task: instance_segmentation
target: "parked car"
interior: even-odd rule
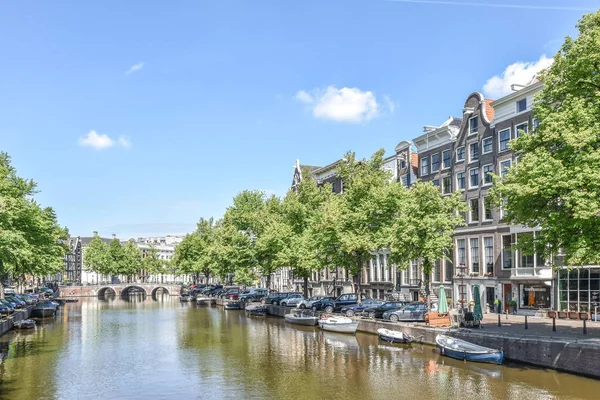
[[[392,311],[397,310],[403,307],[409,303],[405,301],[393,301],[391,302],[385,302],[382,304],[372,306],[364,309],[361,314],[370,318],[382,318],[384,313],[388,311]]]
[[[351,317],[357,314],[360,314],[364,309],[381,305],[386,303],[382,300],[373,299],[362,302],[359,304],[350,305],[342,308],[340,311],[343,314],[349,317]]]
[[[17,306],[16,308],[20,308],[19,309],[26,305],[26,304],[24,301],[20,300],[14,296],[7,296],[6,299]]]
[[[425,321],[425,315],[427,312],[427,304],[423,302],[413,302],[397,310],[388,311],[383,314],[383,319],[393,321],[391,322],[402,321]],[[433,304],[432,307],[432,311],[437,310],[437,305]]]
[[[291,293],[286,297],[280,300],[279,303],[282,306],[292,307],[296,307],[298,303],[299,303],[304,299],[303,295],[302,295],[298,293]]]
[[[354,293],[341,294],[337,299],[325,301],[321,300],[313,303],[312,307],[311,307],[313,311],[322,310],[326,312],[326,313],[339,312],[343,307],[356,304],[358,303],[358,296]],[[363,295],[361,297],[361,301],[370,300],[370,297]]]
[[[5,300],[0,300],[0,306],[5,307],[8,311],[9,314],[12,314],[15,310],[15,309],[12,304]]]
[[[267,295],[267,289],[263,288],[251,288],[244,293],[239,296],[239,300],[243,302],[246,302],[259,301]]]
[[[4,291],[5,295],[9,295],[14,294],[16,293],[15,288],[14,286],[5,286]]]
[[[0,316],[2,317],[6,317],[11,314],[11,313],[15,311],[11,308],[3,304],[0,304]]]
[[[279,293],[275,295],[271,295],[266,298],[265,299],[265,304],[272,304],[276,305],[280,304],[282,300],[286,299],[289,296],[293,294],[298,294],[300,293],[290,292],[282,292],[284,293]]]
[[[230,289],[220,297],[225,298],[229,300],[237,300],[240,293],[240,289],[238,288],[234,288]]]
[[[298,308],[303,309],[311,309],[314,302],[319,301],[332,301],[336,299],[334,297],[326,296],[313,296],[299,302],[297,306]]]

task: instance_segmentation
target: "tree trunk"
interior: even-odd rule
[[[268,293],[271,293],[271,276],[269,273],[266,277],[266,284]]]
[[[306,274],[303,278],[303,286],[304,284],[303,291],[303,296],[306,298],[308,298],[308,286],[309,278]]]
[[[431,264],[430,266],[429,260],[426,259],[423,264],[423,269],[425,284],[426,301],[427,305],[427,312],[429,313],[431,310],[431,305],[430,286]]]
[[[361,304],[361,295],[360,278],[362,270],[362,256],[358,256],[358,273],[352,275],[352,280],[353,290],[354,292],[357,296],[357,304]]]

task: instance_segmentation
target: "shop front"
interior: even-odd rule
[[[569,270],[565,269],[558,271],[558,310],[565,311],[592,313],[596,314],[600,309],[600,268],[596,267],[582,267]]]
[[[522,309],[532,310],[547,309],[552,309],[552,281],[545,281],[543,282],[539,282],[519,283],[519,308]]]

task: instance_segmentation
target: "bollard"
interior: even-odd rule
[[[508,310],[505,311],[506,319],[507,321],[508,319]]]
[[[554,332],[556,332],[556,316],[553,316],[552,321],[553,319],[553,323],[552,330]]]
[[[587,330],[586,319],[584,319],[583,322],[583,334],[587,334]]]
[[[498,314],[498,319],[497,326],[500,327],[501,327],[501,316],[502,315]]]
[[[528,318],[526,314],[525,317],[525,329],[528,329]]]

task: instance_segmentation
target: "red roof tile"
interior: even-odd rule
[[[485,110],[488,121],[492,122],[494,118],[494,113],[495,115],[494,108],[489,104],[495,100],[489,99],[485,99]]]

